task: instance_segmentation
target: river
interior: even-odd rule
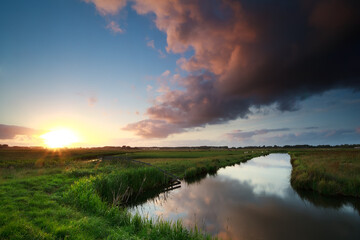
[[[195,224],[200,228],[213,236],[217,236],[223,239],[231,239],[235,240],[246,239],[360,239],[360,216],[359,209],[360,203],[358,199],[340,198],[327,198],[311,192],[297,192],[290,186],[290,177],[291,171],[290,156],[286,154],[270,154],[270,155],[254,158],[242,164],[219,169],[216,175],[208,176],[192,183],[187,183],[183,181],[180,188],[161,194],[129,209],[133,213],[138,212],[140,215],[155,218],[161,217],[165,220],[175,221],[181,219],[184,225],[191,227]]]

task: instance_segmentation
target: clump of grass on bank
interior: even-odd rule
[[[342,195],[347,196],[360,197],[360,150],[314,150],[312,151],[300,151],[291,153],[291,161],[293,168],[291,176],[291,183],[294,188],[313,190],[322,194],[329,195]]]
[[[165,175],[160,171],[154,168],[148,167],[144,167],[142,168],[131,168],[123,170],[115,170],[108,174],[100,174],[95,177],[90,178],[96,193],[100,196],[103,201],[110,203],[114,206],[125,204],[131,201],[136,199],[141,193],[162,187],[166,187],[170,183],[171,179]],[[75,192],[75,195],[79,195],[82,190]],[[71,189],[76,189],[77,185],[73,185]],[[75,183],[79,185],[79,181]],[[89,181],[86,178],[85,181]]]
[[[142,218],[138,215],[133,216],[123,208],[119,208],[118,200],[116,200],[116,196],[128,196],[132,197],[142,191],[150,190],[157,186],[167,183],[169,179],[163,177],[163,173],[155,169],[140,168],[136,169],[126,170],[122,172],[115,172],[109,175],[92,176],[83,178],[75,182],[63,196],[64,202],[75,207],[79,210],[107,219],[112,226],[116,227],[125,228],[127,232],[144,239],[212,239],[195,229],[188,230],[182,225],[180,221],[174,222],[168,222],[161,220],[154,221],[151,219]],[[127,195],[128,189],[131,189],[131,195]],[[113,190],[118,191],[116,195]],[[108,202],[112,202],[110,206]]]
[[[206,164],[198,164],[198,165],[194,167],[190,167],[186,169],[184,175],[184,179],[188,181],[198,177],[201,176],[206,176],[207,173],[211,174],[215,174],[220,167],[215,165],[214,164],[214,163]]]

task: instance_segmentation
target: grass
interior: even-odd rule
[[[294,188],[299,189],[313,190],[325,195],[338,195],[360,197],[360,151],[352,149],[348,150],[329,149],[327,150],[303,150],[291,152],[291,161],[293,168],[291,176],[291,183]]]
[[[0,168],[23,168],[25,167],[30,168],[51,167],[57,165],[64,165],[71,162],[75,160],[80,160],[96,158],[96,157],[101,156],[119,154],[120,150],[115,150],[111,148],[107,148],[69,149],[56,150],[39,148],[14,147],[12,148],[0,148]],[[122,152],[126,152],[123,149]]]
[[[154,183],[158,185],[160,183],[153,180],[146,184],[142,184],[144,177],[148,174],[155,174],[154,179],[159,178],[161,173],[154,169],[150,169],[139,168],[141,169],[127,171],[117,174],[93,176],[88,178],[83,178],[72,185],[63,195],[64,202],[75,207],[80,211],[90,213],[96,216],[103,218],[108,221],[111,226],[124,230],[131,236],[135,236],[141,239],[209,239],[210,237],[203,234],[196,230],[188,230],[184,228],[180,222],[173,223],[160,220],[155,222],[150,219],[145,219],[137,215],[132,216],[124,209],[116,207],[118,201],[113,201],[111,206],[103,199],[112,200],[112,198],[108,199],[108,193],[112,191],[112,186],[116,188],[120,185],[125,183],[118,179],[122,179],[129,182],[129,186],[136,190],[135,193],[142,189],[145,191],[152,188]]]
[[[124,154],[124,151],[119,151],[98,149],[64,150],[60,152],[53,152],[41,149],[12,149],[0,150],[1,173],[0,178],[0,239],[211,239],[208,235],[197,230],[196,226],[192,229],[184,228],[181,222],[167,222],[160,219],[156,221],[143,218],[137,215],[132,216],[124,207],[127,201],[131,201],[158,187],[167,185],[170,179],[157,169],[136,164],[126,161],[90,161],[84,160],[104,154]],[[145,161],[183,177],[190,178],[201,173],[214,172],[220,167],[243,161],[262,154],[260,151],[246,154],[242,151],[209,151],[177,152],[127,152],[128,156]],[[37,164],[40,158],[43,164]]]
[[[109,203],[108,189],[117,188],[119,184],[123,184],[132,189],[131,193],[137,193],[153,187],[166,182],[162,173],[153,169],[134,166],[124,166],[120,163],[106,163],[101,166],[94,165],[85,167],[80,171],[64,169],[56,174],[45,172],[38,175],[33,173],[28,177],[3,181],[0,187],[0,239],[165,239],[169,235],[173,239],[200,239],[209,238],[198,231],[185,229],[180,223],[168,223],[160,220],[156,222],[136,216],[131,216],[126,210],[115,206],[114,202]],[[148,174],[158,176],[153,178],[149,177],[146,184],[142,184]],[[158,182],[161,174],[162,181]],[[81,171],[81,177],[77,177]],[[117,169],[115,171],[109,169]]]
[[[11,148],[0,150],[0,239],[210,239],[210,237],[194,228],[186,229],[181,222],[167,222],[160,219],[156,221],[129,214],[125,207],[129,201],[133,201],[168,183],[170,179],[157,169],[126,161],[109,160],[99,161],[83,160],[94,158],[100,155],[126,154],[130,158],[150,163],[189,181],[194,181],[208,173],[212,174],[222,167],[242,162],[270,152],[263,149],[230,150],[152,151],[129,151],[109,149],[69,149],[57,152],[40,149],[20,149]],[[290,151],[293,167],[291,182],[296,189],[311,189],[326,194],[339,194],[359,197],[360,186],[359,182],[360,164],[359,150],[312,150],[296,149]]]
[[[269,153],[271,152],[268,150],[217,150],[213,151],[183,151],[179,152],[169,151],[153,151],[129,153],[126,154],[128,157],[149,163],[160,168],[168,171],[182,178],[188,179],[203,174],[216,172],[219,168],[243,162],[255,157]]]

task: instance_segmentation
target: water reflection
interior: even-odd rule
[[[291,170],[290,157],[286,154],[272,154],[265,157],[255,158],[245,164],[220,169],[216,176],[208,176],[202,180],[191,184],[182,183],[182,188],[160,195],[156,198],[136,207],[132,208],[133,212],[137,211],[141,214],[153,217],[160,216],[167,220],[173,220],[182,219],[185,225],[190,226],[195,224],[213,235],[226,239],[320,239],[324,238],[331,239],[360,239],[360,217],[350,205],[341,205],[328,204],[329,208],[311,203],[313,198],[300,196],[291,188],[289,179]]]

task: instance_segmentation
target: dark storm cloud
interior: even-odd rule
[[[274,132],[279,132],[273,136],[268,136],[264,134],[269,133],[269,132],[258,130],[247,132],[237,131],[225,134],[233,141],[238,141],[243,144],[254,144],[261,145],[266,144],[270,142],[277,145],[290,145],[303,144],[318,145],[327,144],[336,145],[340,142],[343,144],[352,144],[360,142],[360,137],[358,129],[324,129],[326,130],[310,131],[302,131],[294,133],[283,132],[279,131],[271,131]],[[261,135],[263,134],[264,136],[258,139],[252,139],[253,136]],[[250,143],[249,140],[254,140]]]
[[[39,131],[34,129],[18,126],[8,125],[0,124],[0,139],[12,139],[17,135],[27,135],[29,136],[40,133],[39,132]]]
[[[136,131],[140,136],[143,131],[148,138],[153,135],[166,137],[165,131],[175,133],[183,129],[224,122],[249,115],[251,106],[259,107],[276,104],[281,111],[293,111],[298,109],[298,102],[311,96],[331,89],[348,88],[359,90],[360,60],[360,0],[321,0],[315,1],[307,0],[289,1],[245,0],[241,1],[229,0],[207,1],[193,0],[155,1],[133,0],[133,7],[140,14],[152,14],[157,28],[167,34],[167,52],[182,53],[192,49],[194,53],[190,58],[179,58],[178,65],[189,75],[177,81],[183,90],[171,90],[165,93],[147,111],[150,120],[128,125],[126,129]],[[159,128],[151,128],[162,133],[160,134],[139,130],[139,127],[150,129],[154,120],[161,120],[164,131]],[[175,127],[175,131],[168,131],[170,127]]]
[[[279,129],[263,129],[251,131],[247,131],[237,130],[230,133],[227,133],[226,136],[232,140],[241,140],[239,141],[245,140],[257,135],[262,135],[273,132],[282,132],[291,130],[288,128],[281,128]]]
[[[313,126],[304,128],[306,130],[312,130],[317,129],[320,127]]]
[[[270,141],[275,144],[283,145],[288,144],[288,145],[301,144],[319,145],[324,144],[330,144],[335,145],[340,142],[343,144],[351,144],[360,142],[360,137],[354,129],[338,129],[336,130],[325,130],[317,131],[303,132],[295,134],[294,133],[284,134],[277,136],[267,138],[266,141]]]

